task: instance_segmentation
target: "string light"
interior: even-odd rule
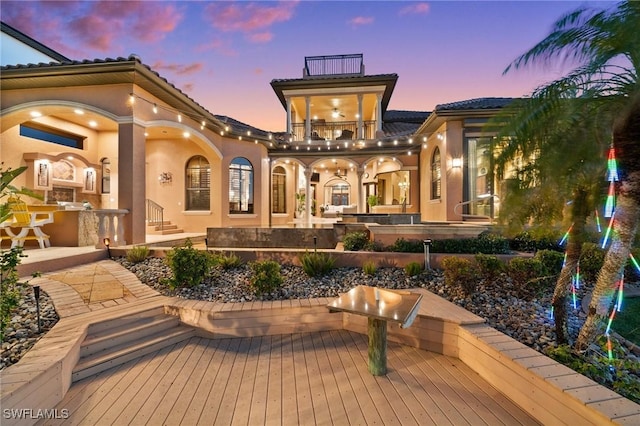
[[[153,105],[153,109],[152,107],[154,113],[156,114],[158,113],[158,109],[157,104],[154,103]]]

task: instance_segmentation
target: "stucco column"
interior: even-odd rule
[[[286,97],[286,131],[288,135],[291,135],[292,131],[291,114],[291,99],[290,97]],[[290,141],[285,141],[288,142]]]
[[[381,130],[382,130],[382,107],[381,102],[382,98],[382,94],[377,94],[376,96],[377,100],[376,113],[376,131]]]
[[[365,206],[366,202],[364,201],[363,180],[364,170],[358,167],[357,172],[357,213],[366,213],[364,206]]]
[[[312,201],[311,192],[311,178],[313,171],[312,167],[307,167],[305,170],[306,185],[305,188],[305,221],[307,224],[311,223],[311,205]]]
[[[305,104],[306,108],[305,115],[305,138],[310,140],[311,136],[311,119],[310,115],[311,115],[310,111],[311,101],[309,96],[305,96]]]
[[[119,124],[118,137],[118,209],[128,209],[130,213],[122,217],[124,228],[124,240],[131,244],[145,243],[146,236],[145,215],[146,184],[145,145],[145,127],[135,123],[125,123]]]
[[[363,95],[358,93],[357,97],[358,109],[358,121],[357,138],[360,139],[364,139],[363,117]]]

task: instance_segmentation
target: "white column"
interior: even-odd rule
[[[376,116],[376,131],[381,130],[382,130],[382,107],[381,102],[382,98],[382,94],[377,94],[376,97],[377,97]]]
[[[363,187],[362,183],[363,179],[364,170],[358,167],[357,172],[357,213],[364,213],[366,212],[364,207],[366,203],[364,199],[364,194]]]
[[[288,135],[291,135],[292,131],[291,114],[291,98],[287,96],[286,101],[286,131]],[[290,141],[284,141],[288,143]]]
[[[358,111],[357,138],[360,139],[364,139],[363,117],[363,95],[358,93],[357,97],[358,107]]]
[[[305,118],[305,138],[310,140],[311,136],[311,119],[310,106],[311,102],[309,96],[306,96],[305,99],[306,110],[305,113],[306,117]]]
[[[311,178],[313,170],[310,166],[305,169],[306,184],[305,191],[306,195],[305,196],[305,221],[308,225],[311,221],[311,205],[312,201],[311,186]]]

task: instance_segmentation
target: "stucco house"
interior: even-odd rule
[[[0,156],[5,167],[29,166],[17,183],[42,192],[44,206],[83,202],[120,224],[122,244],[144,243],[147,232],[161,232],[148,225],[169,222],[185,232],[204,232],[207,227],[286,226],[338,219],[341,214],[388,213],[418,213],[422,222],[459,222],[469,220],[491,220],[499,207],[499,187],[491,173],[490,136],[482,132],[482,124],[512,100],[507,98],[484,98],[439,105],[432,112],[387,110],[398,74],[367,75],[362,54],[305,57],[301,79],[273,79],[271,85],[283,108],[283,132],[264,131],[229,117],[213,114],[136,57],[77,60],[70,59],[2,22]],[[377,202],[374,208],[366,202],[373,197]],[[60,212],[58,222],[65,221]]]

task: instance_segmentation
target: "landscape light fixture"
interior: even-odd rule
[[[38,286],[33,286],[35,299],[36,303],[37,324],[38,329],[38,333],[41,333],[41,326],[40,307],[39,303],[40,293],[40,287]]]
[[[106,248],[108,253],[108,257],[111,258],[110,247],[110,239],[108,238],[104,238],[103,240],[103,244],[104,244]]]
[[[430,261],[430,247],[432,243],[432,239],[426,239],[424,240],[423,241],[424,250],[425,262],[425,269],[427,270],[431,270]]]

